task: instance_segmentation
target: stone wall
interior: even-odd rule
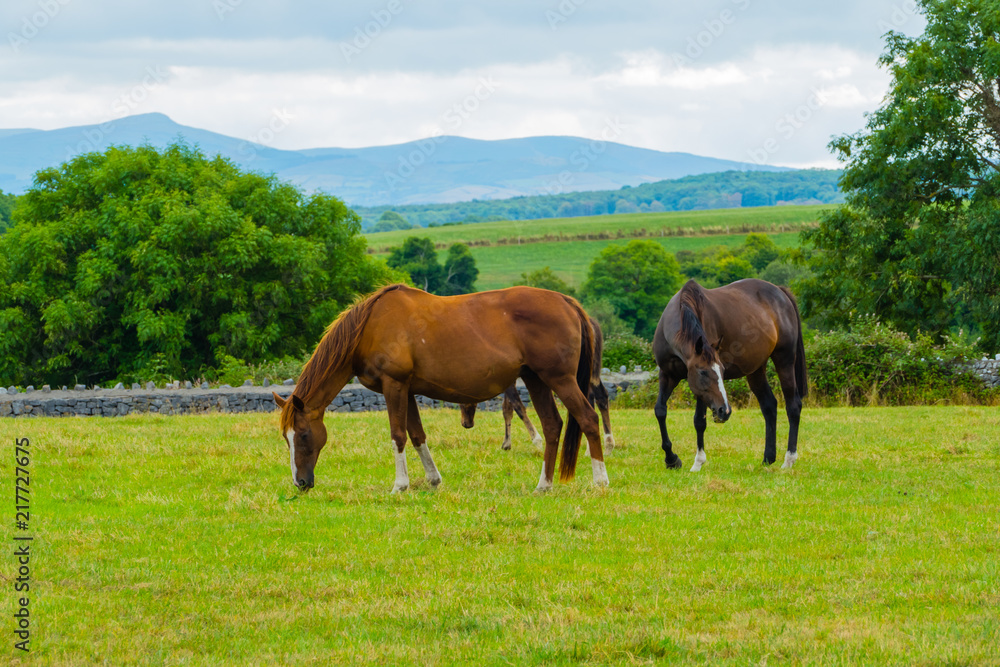
[[[982,379],[986,387],[991,388],[1000,388],[1000,353],[993,359],[985,358],[971,362],[967,367]]]
[[[78,389],[62,391],[37,391],[0,394],[0,417],[49,416],[120,416],[137,413],[150,413],[171,415],[213,412],[234,413],[275,411],[276,407],[271,390],[282,396],[290,396],[295,386],[281,385],[267,388],[250,386],[235,388],[204,389],[200,388],[139,389],[127,390]],[[345,387],[326,409],[335,412],[355,412],[385,410],[384,396],[353,383]],[[612,398],[620,391],[644,378],[638,377],[627,377],[604,383]],[[457,406],[453,404],[417,396],[418,405],[431,408]],[[501,398],[496,398],[479,405],[479,410],[500,410]],[[524,404],[531,404],[525,386],[519,384],[519,391]]]

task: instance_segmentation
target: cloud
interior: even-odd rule
[[[856,131],[883,96],[888,77],[874,65],[887,28],[916,32],[922,27],[908,0],[851,1],[807,7],[787,0],[713,0],[707,3],[638,1],[566,0],[481,3],[400,0],[348,3],[286,3],[275,0],[179,0],[171,4],[67,0],[15,0],[0,7],[0,20],[16,37],[39,16],[40,7],[59,7],[16,51],[7,43],[0,72],[0,126],[49,128],[105,121],[123,114],[161,111],[182,123],[245,138],[258,136],[278,112],[289,121],[270,141],[275,147],[360,146],[403,142],[442,132],[486,139],[555,134],[598,137],[609,120],[619,119],[625,128],[619,141],[639,146],[743,160],[764,150],[770,164],[833,164],[825,147],[831,135]],[[496,89],[482,95],[482,81]],[[822,104],[809,104],[821,92]]]

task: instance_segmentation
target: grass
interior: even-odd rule
[[[515,245],[528,242],[617,238],[619,234],[626,236],[711,235],[757,231],[771,232],[796,230],[817,221],[821,212],[835,207],[824,205],[810,206],[782,206],[679,212],[641,213],[535,220],[490,222],[366,234],[366,239],[373,252],[382,253],[392,247],[401,245],[408,236],[430,237],[441,248],[460,241],[469,245]]]
[[[470,249],[480,273],[475,286],[479,291],[509,287],[522,279],[522,275],[548,266],[562,279],[575,288],[580,288],[586,279],[588,269],[601,250],[610,245],[625,245],[630,239],[528,243],[520,245],[477,246]],[[743,244],[747,234],[730,234],[706,236],[676,236],[656,237],[648,239],[660,243],[672,254],[682,250],[701,250],[710,246],[722,246],[735,247]],[[799,235],[796,231],[769,235],[780,248],[799,247]]]
[[[463,431],[455,410],[424,411],[424,422],[445,483],[435,492],[426,487],[417,457],[410,452],[411,491],[390,497],[393,468],[384,414],[327,415],[331,439],[317,467],[317,488],[304,497],[295,495],[274,415],[131,416],[122,418],[1,420],[0,435],[9,448],[0,465],[9,489],[13,484],[13,439],[31,437],[32,645],[30,660],[15,653],[8,633],[7,664],[246,664],[868,664],[995,665],[1000,636],[1000,543],[997,524],[1000,418],[995,408],[810,409],[803,416],[799,462],[793,471],[761,467],[763,422],[756,410],[739,410],[726,426],[711,425],[706,437],[709,460],[701,474],[664,470],[654,418],[649,411],[615,410],[612,417],[620,447],[607,457],[611,489],[593,489],[585,459],[576,479],[541,497],[532,493],[541,463],[518,424],[512,452],[500,451],[500,415],[480,413],[476,430]],[[676,449],[689,467],[694,450],[690,410],[668,414]],[[12,614],[12,530],[7,531],[3,589]]]

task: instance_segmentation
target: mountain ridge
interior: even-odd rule
[[[149,144],[161,148],[179,140],[197,146],[209,156],[222,155],[247,170],[271,173],[308,191],[321,190],[340,197],[353,206],[412,205],[614,189],[693,175],[735,170],[777,172],[785,168],[719,159],[680,152],[667,152],[569,136],[547,136],[486,140],[444,135],[391,145],[356,148],[321,147],[298,150],[285,150],[207,130],[181,125],[160,112],[128,116],[104,123],[45,130],[26,128],[0,129],[0,189],[18,194],[30,187],[34,173],[43,168],[55,167],[78,154],[106,150],[108,146]]]

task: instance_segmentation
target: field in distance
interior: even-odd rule
[[[379,254],[385,254],[388,248],[401,245],[408,236],[429,237],[441,250],[456,242],[468,243],[480,273],[475,287],[480,291],[508,287],[520,280],[522,274],[548,267],[571,286],[579,288],[585,280],[588,268],[601,250],[611,244],[622,245],[637,237],[660,242],[671,254],[681,250],[698,250],[717,245],[734,247],[742,244],[748,232],[766,232],[780,248],[790,248],[799,246],[799,231],[817,222],[820,214],[831,206],[779,206],[769,207],[681,212],[627,214],[559,219],[493,222],[369,234],[367,238],[372,249]]]
[[[476,429],[463,430],[455,410],[424,410],[423,421],[444,482],[436,492],[427,487],[418,458],[408,446],[412,490],[390,497],[394,469],[384,413],[327,415],[330,438],[317,467],[317,488],[301,497],[291,487],[287,450],[273,414],[0,419],[0,439],[31,438],[31,656],[6,647],[7,664],[58,665],[93,664],[397,664],[861,664],[994,665],[1000,632],[996,614],[1000,573],[996,515],[1000,419],[994,407],[816,408],[803,413],[799,461],[792,470],[760,466],[764,425],[757,409],[738,410],[724,426],[709,425],[706,466],[701,473],[688,473],[694,449],[692,410],[671,410],[667,422],[686,469],[666,471],[652,411],[613,410],[612,418],[619,447],[606,456],[611,488],[593,489],[587,459],[580,460],[577,479],[541,496],[533,493],[542,461],[517,423],[512,451],[501,451],[502,421],[499,414],[478,414]],[[0,473],[14,485],[14,448],[0,460]]]
[[[532,220],[487,222],[366,234],[367,241],[373,252],[380,253],[400,244],[409,236],[430,237],[438,247],[460,242],[471,246],[489,244],[515,244],[528,242],[633,237],[642,229],[650,237],[673,235],[721,234],[758,231],[765,232],[795,231],[817,222],[821,213],[834,207],[826,205],[810,206],[782,206],[724,209],[684,212],[639,213],[581,217]]]

